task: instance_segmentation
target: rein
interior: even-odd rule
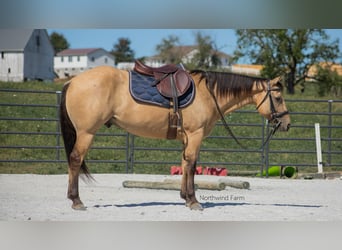
[[[237,144],[244,149],[248,149],[245,146],[240,143],[228,125],[220,108],[219,107],[217,100],[212,90],[208,88],[208,86],[207,85],[208,90],[211,95],[213,99],[217,110],[220,116],[222,121],[225,128],[233,139],[234,139]]]
[[[280,118],[285,115],[289,113],[288,111],[283,111],[285,112],[278,113],[275,108],[271,94],[272,91],[278,91],[281,89],[277,88],[273,88],[273,90],[270,86],[270,82],[268,81],[267,93],[266,94],[262,101],[258,105],[256,108],[256,111],[266,100],[268,96],[270,99],[271,116],[271,120],[277,121],[276,122],[266,138],[266,139],[260,148],[261,149],[267,144],[278,129],[281,125],[281,121],[278,121],[277,118]],[[230,135],[241,148],[246,149],[247,149],[247,147],[241,144],[233,133],[231,129],[226,121],[224,116],[219,106],[215,95],[212,89],[210,89],[207,84],[207,88],[213,99],[217,110],[220,116],[224,126],[227,131]],[[209,79],[209,76],[206,71],[207,78]]]

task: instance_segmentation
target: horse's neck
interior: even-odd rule
[[[246,96],[244,97],[239,98],[235,97],[228,97],[225,99],[230,99],[222,102],[221,110],[225,113],[223,114],[227,114],[234,111],[239,109],[249,104],[252,104],[253,102],[253,96]]]
[[[225,114],[227,114],[243,107],[250,104],[254,104],[255,106],[256,100],[256,96],[262,93],[264,90],[263,86],[259,86],[259,87],[256,86],[250,94],[241,94],[243,95],[237,97],[229,96],[228,96],[224,98],[220,98],[219,103],[221,110]]]

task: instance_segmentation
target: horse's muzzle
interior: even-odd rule
[[[284,116],[289,114],[289,113],[286,109],[286,111],[279,113],[276,112],[271,114],[271,118],[270,123],[272,123],[275,127],[276,130],[283,131],[288,131],[290,128],[290,120],[284,118]]]
[[[274,126],[275,130],[283,132],[285,132],[289,131],[291,124],[285,122],[280,119],[273,119],[269,121]]]
[[[289,131],[290,127],[291,124],[289,123],[284,126],[280,126],[280,131],[284,131],[285,132]]]

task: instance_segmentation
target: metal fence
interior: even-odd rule
[[[246,145],[247,149],[240,148],[225,131],[223,126],[219,121],[212,134],[202,144],[198,165],[225,167],[233,171],[239,170],[261,172],[274,165],[295,166],[302,168],[312,168],[314,172],[317,166],[314,122],[308,122],[308,120],[320,123],[324,166],[339,170],[342,168],[342,101],[324,100],[286,100],[291,116],[292,124],[290,132],[276,134],[269,143],[262,147],[269,128],[266,120],[258,115],[253,108],[246,108],[232,113],[227,116],[228,123],[242,144]],[[61,95],[61,91],[37,91],[0,89],[1,98],[0,103],[0,150],[0,167],[8,163],[44,163],[65,164],[66,162],[59,124],[59,104]],[[117,128],[107,130],[103,128],[98,133],[86,161],[95,164],[108,164],[113,166],[112,171],[116,172],[139,173],[139,166],[144,165],[144,171],[151,173],[165,173],[169,166],[180,164],[182,145],[176,141],[143,139],[127,133]],[[298,110],[298,103],[302,103],[306,110]]]

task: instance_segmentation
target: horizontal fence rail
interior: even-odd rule
[[[301,169],[309,169],[314,173],[317,168],[314,123],[320,123],[323,160],[323,166],[336,170],[342,170],[342,101],[324,100],[286,100],[291,116],[291,130],[286,133],[276,133],[272,140],[261,148],[270,129],[265,119],[258,115],[253,107],[246,108],[234,112],[226,116],[227,121],[237,138],[247,149],[240,148],[226,132],[222,123],[218,122],[211,135],[203,141],[200,155],[197,165],[204,166],[226,167],[228,171],[261,173],[271,166],[295,166]],[[1,128],[0,137],[0,168],[8,164],[56,164],[65,167],[66,161],[59,123],[59,105],[61,97],[61,91],[44,91],[0,89],[0,124]],[[168,173],[171,165],[180,165],[182,146],[179,141],[156,140],[140,138],[116,128],[107,129],[103,126],[97,134],[86,160],[92,165],[102,164],[107,166],[108,171],[114,172],[141,173]],[[301,111],[297,107],[299,103],[304,104]]]

